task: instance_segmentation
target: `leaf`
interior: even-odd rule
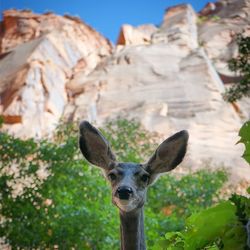
[[[239,222],[235,214],[236,208],[231,202],[227,201],[221,203],[216,206],[203,211],[197,214],[192,215],[188,218],[186,223],[187,227],[187,231],[184,235],[185,239],[185,250],[199,249],[213,242],[218,238],[220,238],[224,245],[224,249],[243,249],[245,238],[244,230]]]
[[[166,238],[165,245],[167,248],[165,249],[172,250],[184,250],[184,237],[182,233],[180,232],[168,232],[170,233],[166,233],[165,238]]]
[[[238,143],[243,143],[245,146],[245,150],[242,156],[250,165],[250,121],[247,121],[241,128],[239,132],[239,136],[241,137]]]
[[[245,122],[243,126],[241,128],[239,132],[239,136],[243,139],[240,140],[246,141],[250,141],[250,121],[246,121],[248,122]]]

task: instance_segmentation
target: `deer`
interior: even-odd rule
[[[189,136],[187,131],[183,130],[173,135],[161,143],[146,163],[120,162],[116,160],[116,156],[112,151],[108,141],[97,128],[96,128],[87,121],[81,121],[79,128],[80,133],[79,138],[79,144],[80,150],[87,161],[103,170],[104,175],[111,185],[112,195],[112,203],[119,208],[120,226],[120,250],[146,250],[144,230],[144,216],[143,209],[146,198],[147,188],[155,182],[160,175],[176,168],[182,161],[186,153],[187,145]]]

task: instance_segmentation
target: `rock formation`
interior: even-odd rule
[[[61,116],[68,120],[87,119],[99,125],[110,119],[120,116],[137,119],[149,130],[157,132],[163,138],[178,130],[187,129],[190,133],[189,151],[185,165],[194,168],[206,165],[228,167],[235,177],[250,179],[246,165],[240,157],[242,150],[241,144],[236,146],[238,130],[243,122],[242,114],[248,119],[249,101],[238,105],[244,112],[240,115],[231,104],[226,103],[221,96],[225,89],[221,76],[230,74],[225,69],[227,60],[235,54],[237,50],[233,35],[242,30],[248,34],[250,23],[245,14],[250,11],[249,1],[240,0],[239,8],[234,7],[236,0],[222,0],[207,6],[197,15],[190,5],[181,5],[167,9],[161,26],[147,25],[136,27],[125,25],[121,28],[116,47],[112,50],[110,43],[99,34],[76,18],[56,16],[50,13],[38,15],[29,12],[5,11],[0,34],[1,43],[0,76],[0,107],[5,123],[3,129],[22,137],[33,136],[40,137],[52,133]],[[239,13],[240,17],[234,17],[232,13]]]
[[[77,18],[57,16],[49,13],[42,15],[38,15],[25,11],[18,12],[18,11],[11,10],[4,12],[0,35],[1,42],[0,51],[2,52],[0,63],[0,73],[1,77],[0,84],[0,112],[3,116],[6,125],[5,126],[10,132],[22,137],[29,136],[35,136],[40,137],[49,133],[54,129],[62,115],[65,106],[74,87],[69,84],[66,88],[66,83],[71,79],[74,74],[80,70],[86,74],[92,71],[103,58],[111,53],[112,47],[109,41]]]
[[[213,3],[208,4],[207,6],[213,7],[211,11],[204,11],[208,8],[205,7],[198,18],[199,41],[200,45],[204,48],[209,58],[212,60],[213,64],[218,72],[229,76],[234,74],[228,70],[227,61],[233,57],[237,54],[237,48],[235,40],[237,34],[244,34],[250,37],[250,17],[249,19],[250,1],[248,0],[220,0],[219,2]]]

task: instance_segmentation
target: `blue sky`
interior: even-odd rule
[[[42,13],[49,10],[61,15],[65,14],[76,15],[78,16],[114,43],[116,42],[121,25],[127,23],[135,26],[146,23],[159,24],[161,23],[163,17],[164,11],[167,7],[182,3],[190,3],[197,12],[209,1],[207,0],[192,0],[188,1],[170,0],[126,0],[122,1],[114,0],[70,0],[0,0],[0,8],[1,12],[6,9],[12,8],[21,9],[27,8],[37,13]]]

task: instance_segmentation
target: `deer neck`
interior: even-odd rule
[[[143,207],[133,212],[126,212],[120,211],[120,224],[121,244],[121,250],[146,250],[145,240],[144,233],[144,218]]]

